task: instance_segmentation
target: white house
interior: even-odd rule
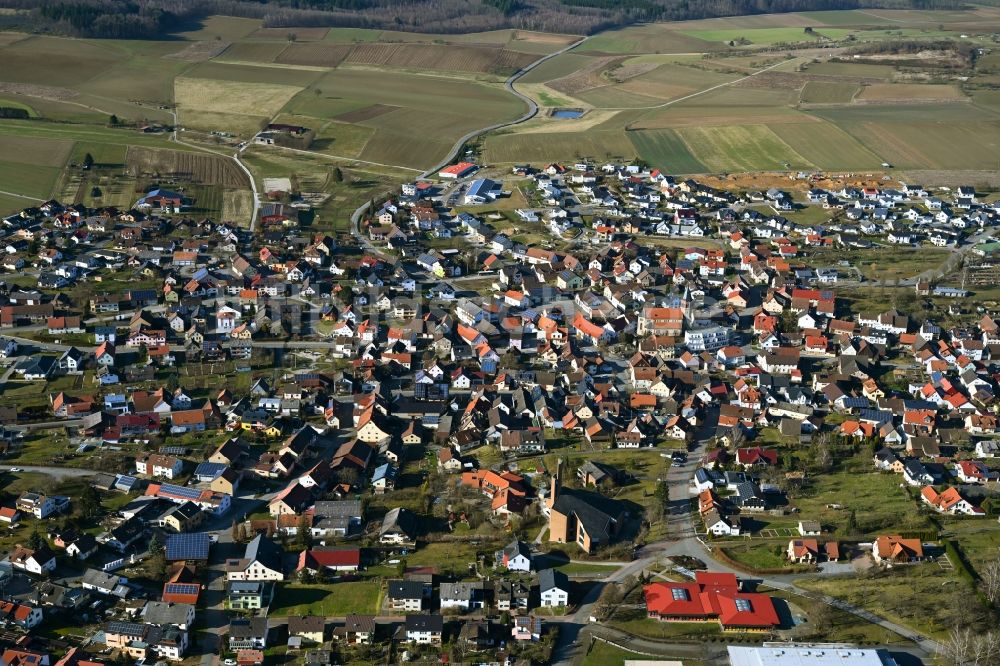
[[[569,605],[569,581],[567,576],[563,573],[554,569],[545,569],[539,573],[539,583],[541,606],[546,607],[565,607]]]

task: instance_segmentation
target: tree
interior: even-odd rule
[[[28,538],[28,545],[31,550],[37,550],[45,545],[45,541],[38,529],[37,523]]]
[[[116,114],[112,114],[109,119],[109,124],[112,126],[118,126],[120,123],[120,121]]]
[[[297,34],[294,32],[289,32],[286,37],[287,37],[287,41],[291,42],[295,42],[297,39]]]
[[[165,548],[158,534],[155,531],[148,545],[149,557],[146,563],[146,569],[150,576],[155,580],[163,580],[165,577],[167,565],[165,554]]]
[[[343,182],[343,173],[340,167],[335,167],[333,171],[333,181],[339,183]]]
[[[91,190],[91,197],[96,198],[101,198],[102,196],[102,191],[98,186],[94,186]]]
[[[987,600],[994,606],[1000,605],[1000,557],[991,561],[985,565],[980,573],[980,587]]]
[[[995,663],[1000,659],[1000,633],[991,631],[985,632],[976,632],[970,626],[963,629],[955,627],[950,631],[947,640],[943,641],[944,654],[948,662],[962,666],[984,666]]]
[[[88,170],[91,169],[94,164],[94,158],[88,151],[85,155],[83,162],[83,168]]]
[[[101,501],[100,496],[96,489],[88,485],[83,490],[77,502],[77,509],[80,516],[86,519],[93,519],[100,515],[101,511]]]
[[[311,531],[307,515],[301,515],[297,524],[296,539],[296,544],[299,548],[304,550],[307,549],[311,546],[312,538]]]

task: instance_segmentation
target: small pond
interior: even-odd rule
[[[579,109],[557,109],[551,112],[551,117],[558,119],[575,119],[583,116],[585,112]]]

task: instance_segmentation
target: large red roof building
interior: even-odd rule
[[[718,621],[724,630],[739,630],[762,631],[779,627],[780,621],[772,599],[764,594],[741,592],[739,579],[733,574],[723,573],[696,572],[694,582],[658,582],[645,586],[644,592],[648,616],[663,621]]]

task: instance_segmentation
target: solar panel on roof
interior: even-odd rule
[[[169,494],[175,497],[192,500],[193,501],[198,499],[201,494],[200,490],[172,484],[161,484],[160,489],[161,493]]]
[[[186,455],[187,451],[187,447],[181,446],[163,446],[159,448],[159,453],[164,454],[173,455],[178,456]]]
[[[168,594],[192,594],[197,592],[199,587],[197,584],[189,583],[168,583],[165,587],[165,592]]]
[[[192,533],[172,535],[166,540],[166,557],[170,560],[200,560],[207,559],[210,545],[209,535],[205,533]]]

